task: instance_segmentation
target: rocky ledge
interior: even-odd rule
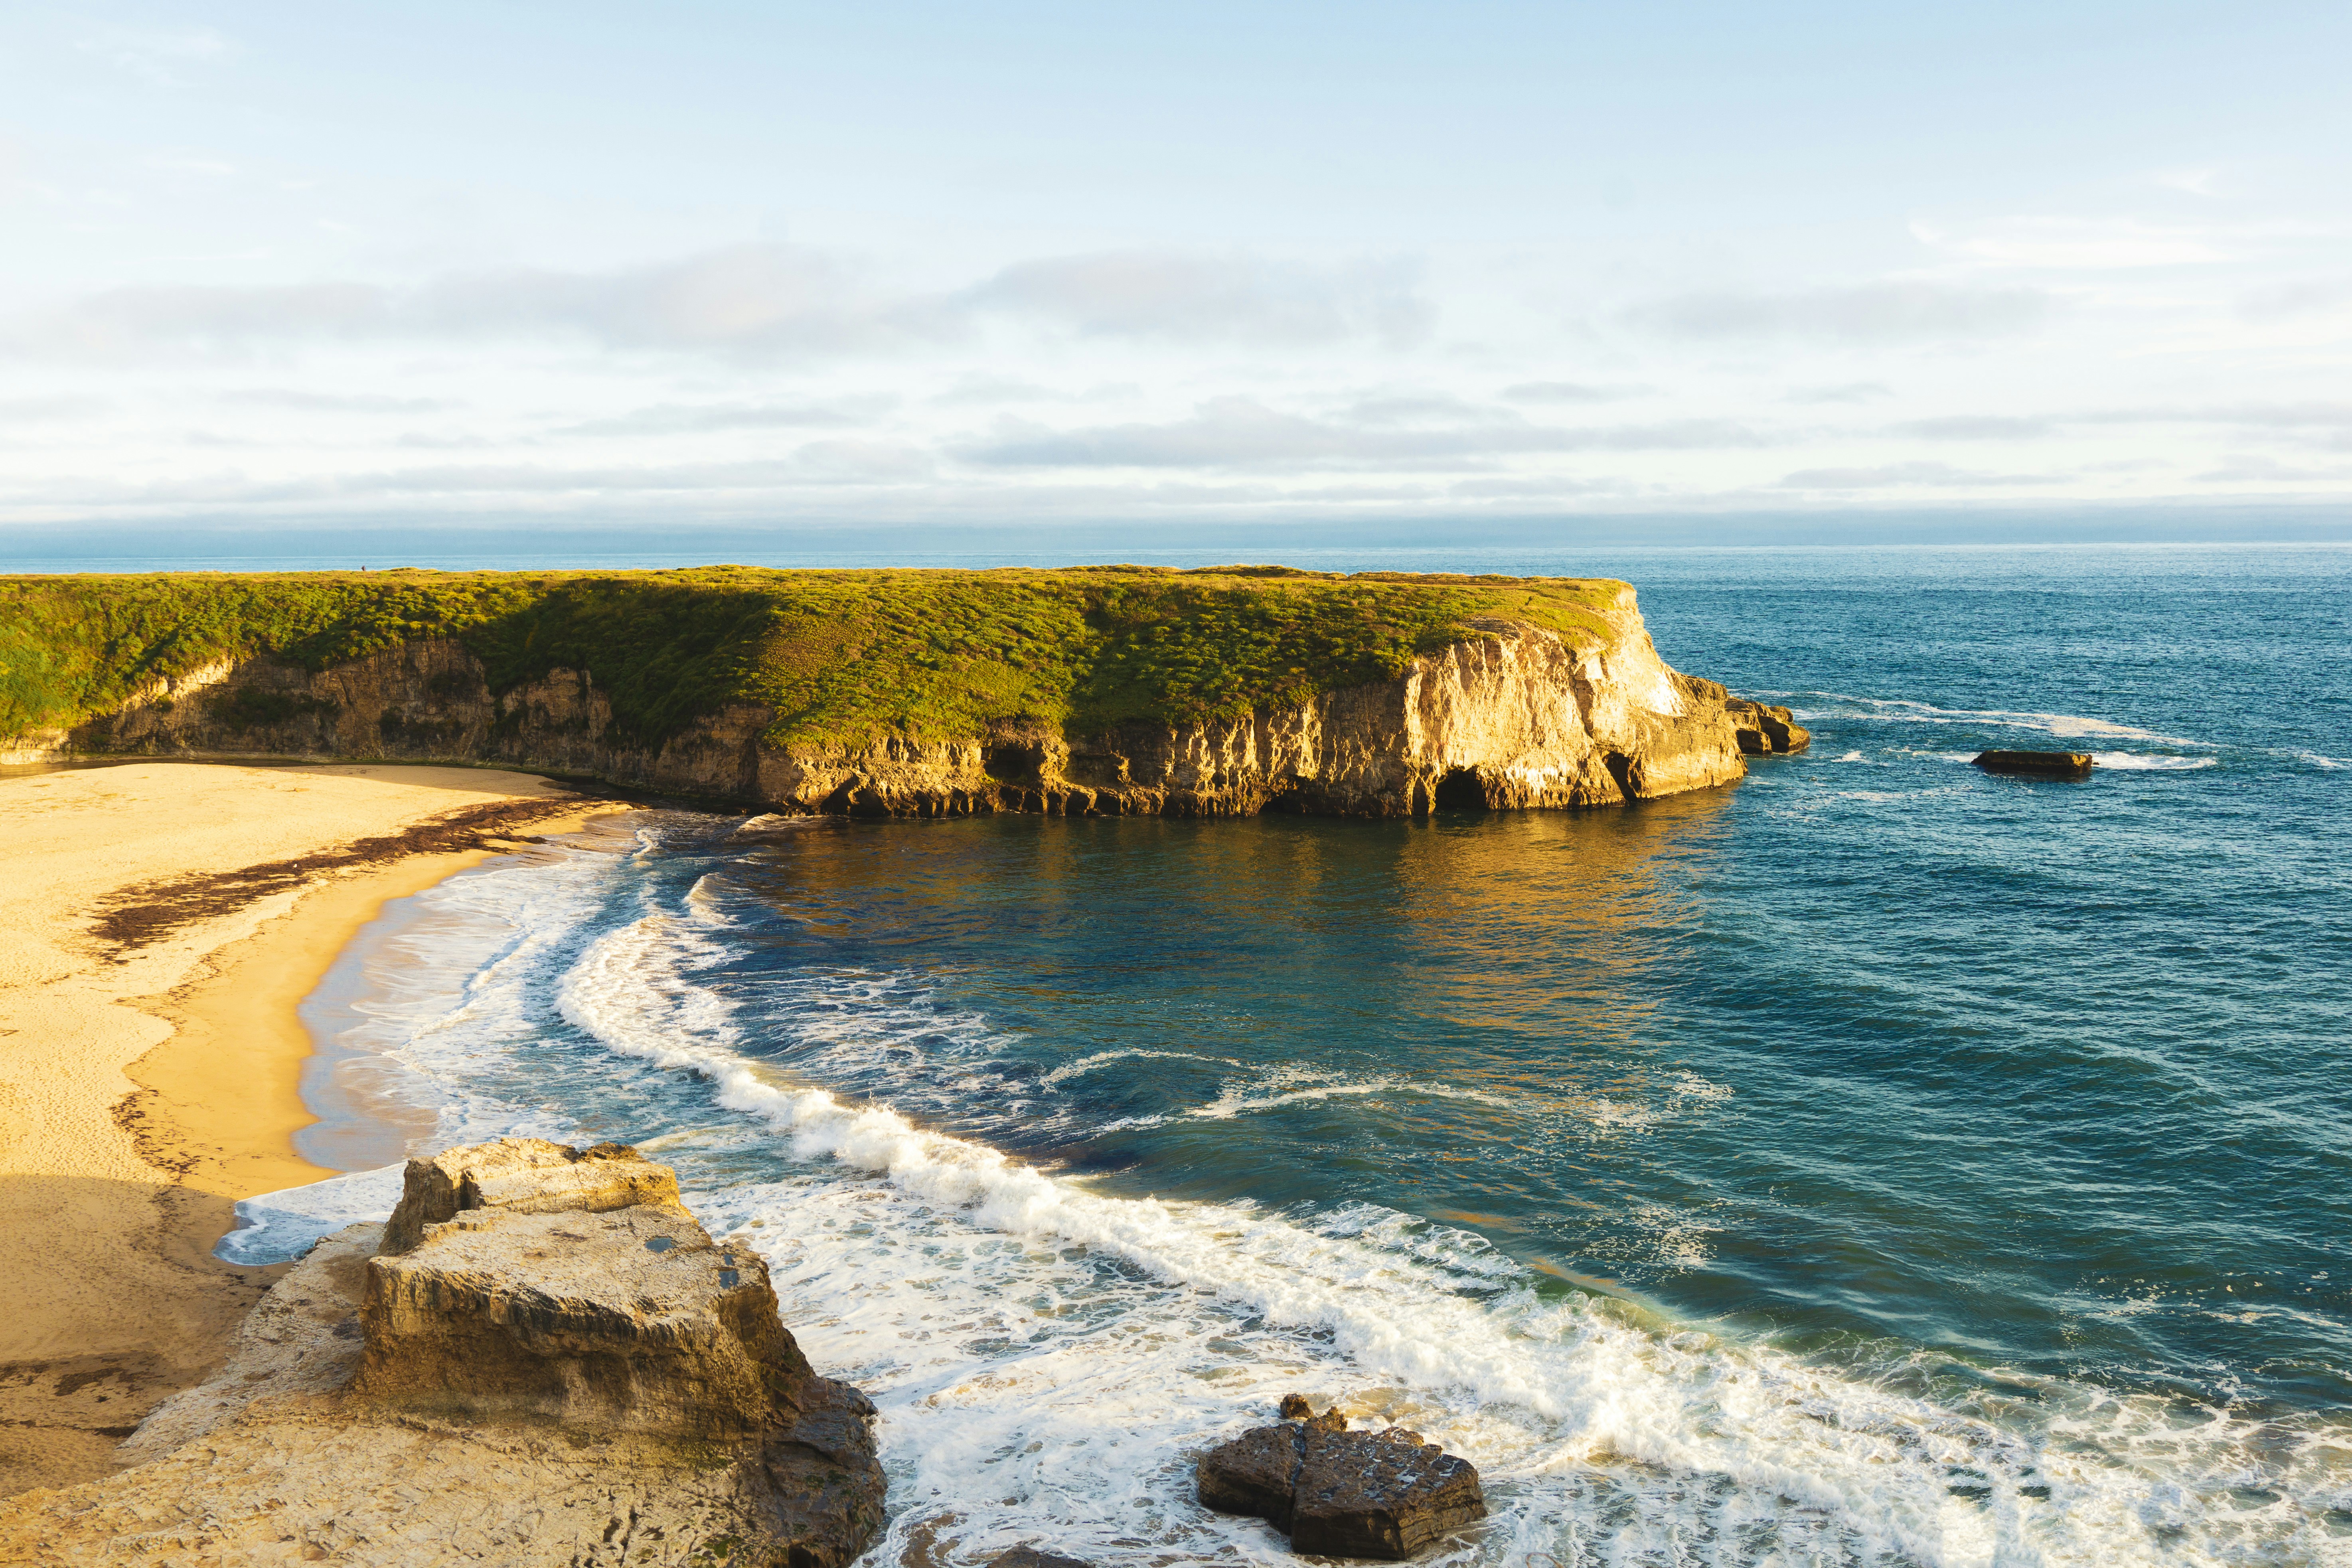
[[[1810,731],[1796,723],[1790,708],[1733,697],[1726,699],[1725,709],[1731,723],[1738,750],[1745,755],[1785,754],[1807,749],[1811,739]]]
[[[1413,656],[1393,679],[1336,688],[1220,719],[1129,721],[1108,727],[1010,714],[926,733],[777,741],[780,710],[761,701],[727,701],[654,744],[620,723],[613,691],[568,667],[494,692],[488,666],[455,638],[421,637],[318,670],[270,655],[220,662],[143,689],[122,706],[61,731],[23,737],[5,757],[23,762],[93,755],[267,756],[486,763],[598,778],[614,784],[757,804],[777,813],[936,817],[1011,811],[1067,816],[1236,816],[1268,811],[1371,817],[1422,817],[1437,809],[1539,809],[1616,805],[1729,784],[1746,776],[1746,758],[1801,750],[1810,738],[1785,709],[1732,697],[1721,684],[1671,668],[1657,653],[1630,586],[1619,585],[1575,636],[1500,614],[1467,616],[1459,641]]]
[[[871,1431],[872,1405],[854,1387],[814,1375],[781,1319],[759,1256],[712,1240],[680,1204],[673,1173],[617,1144],[582,1150],[537,1140],[506,1140],[409,1163],[403,1199],[387,1226],[355,1225],[318,1244],[254,1309],[218,1376],[161,1405],[123,1447],[135,1467],[105,1481],[0,1500],[0,1537],[7,1562],[143,1564],[329,1561],[354,1564],[712,1564],[845,1568],[880,1531],[884,1487]]]
[[[1254,1429],[1202,1455],[1196,1473],[1202,1504],[1217,1511],[1262,1517],[1288,1533],[1295,1552],[1328,1556],[1401,1560],[1486,1515],[1476,1468],[1402,1426],[1357,1433],[1336,1408],[1313,1417],[1303,1396],[1290,1395],[1283,1401],[1281,1424]]]

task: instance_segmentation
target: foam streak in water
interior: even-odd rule
[[[650,914],[593,946],[562,982],[561,1012],[613,1050],[708,1080],[719,1104],[775,1129],[803,1161],[830,1161],[881,1179],[895,1201],[866,1214],[869,1227],[975,1226],[1033,1243],[1075,1244],[1138,1269],[1163,1289],[1129,1302],[1129,1312],[1181,1319],[1205,1297],[1244,1325],[1322,1337],[1353,1384],[1397,1388],[1431,1413],[1421,1418],[1516,1489],[1512,1530],[1567,1507],[1562,1478],[1591,1466],[1668,1516],[1685,1507],[1668,1496],[1719,1485],[1759,1519],[1823,1510],[1836,1523],[1831,1553],[1890,1552],[1926,1562],[2114,1562],[2157,1551],[2156,1526],[2179,1561],[2226,1561],[2221,1538],[2200,1550],[2196,1519],[2242,1433],[2218,1415],[2198,1439],[2208,1464],[2169,1464],[2170,1480],[2151,1480],[2132,1453],[2179,1449],[2174,1427],[2155,1406],[2044,1384],[2030,1396],[1958,1404],[1911,1392],[1924,1363],[1900,1360],[1864,1378],[1699,1331],[1668,1332],[1585,1298],[1547,1299],[1530,1276],[1477,1239],[1370,1207],[1308,1222],[1245,1206],[1113,1198],[1010,1160],[998,1150],[918,1127],[885,1106],[845,1104],[827,1091],[789,1084],[739,1052],[734,1022],[692,973],[724,955],[702,921]]]

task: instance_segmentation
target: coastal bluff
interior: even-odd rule
[[[711,1239],[679,1202],[673,1173],[618,1144],[585,1149],[512,1138],[408,1163],[403,1199],[387,1225],[354,1225],[317,1244],[253,1309],[216,1376],[161,1404],[122,1446],[133,1467],[102,1481],[0,1499],[0,1563],[141,1564],[329,1561],[408,1568],[445,1563],[736,1565],[845,1568],[879,1533],[885,1487],[863,1394],[814,1373],[785,1327],[759,1256]]]
[[[793,813],[938,816],[992,812],[1226,816],[1273,811],[1403,817],[1442,807],[1538,808],[1615,805],[1737,781],[1748,757],[1802,748],[1806,735],[1787,715],[1668,667],[1655,650],[1630,585],[1601,579],[1108,567],[1058,570],[785,572],[735,568],[610,574],[347,574],[0,580],[0,747],[13,762],[136,755],[488,762]]]

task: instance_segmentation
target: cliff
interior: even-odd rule
[[[520,578],[499,574],[182,580],[122,611],[92,600],[89,613],[134,621],[74,665],[66,607],[17,579],[0,598],[0,715],[15,721],[12,761],[130,753],[494,762],[798,812],[936,816],[992,811],[1222,816],[1280,809],[1339,815],[1414,816],[1436,806],[1541,807],[1614,804],[1733,781],[1749,754],[1802,745],[1802,731],[1660,659],[1628,585],[1604,581],[1112,568],[1054,573],[650,574]],[[281,604],[256,586],[284,583]]]
[[[218,1375],[160,1405],[122,1447],[132,1467],[104,1481],[0,1499],[0,1563],[327,1562],[412,1568],[467,1562],[571,1568],[600,1563],[845,1568],[880,1531],[884,1489],[864,1395],[814,1373],[783,1326],[758,1255],[712,1241],[678,1202],[673,1175],[620,1145],[581,1151],[536,1140],[507,1140],[410,1163],[404,1200],[388,1226],[355,1225],[319,1244],[253,1309]]]

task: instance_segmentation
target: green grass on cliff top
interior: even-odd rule
[[[419,638],[454,637],[481,658],[499,693],[557,668],[585,669],[612,697],[616,725],[630,739],[655,743],[732,700],[767,703],[778,715],[766,735],[772,742],[977,736],[992,720],[1031,719],[1087,733],[1123,721],[1227,718],[1399,674],[1413,656],[1460,639],[1471,616],[1498,616],[1552,629],[1580,647],[1611,638],[1601,614],[1622,584],[1604,580],[1304,573],[1278,567],[794,571],[722,567],[649,572],[226,574],[0,578],[0,737],[70,724],[117,709],[143,685],[223,659],[272,654],[316,670]]]

